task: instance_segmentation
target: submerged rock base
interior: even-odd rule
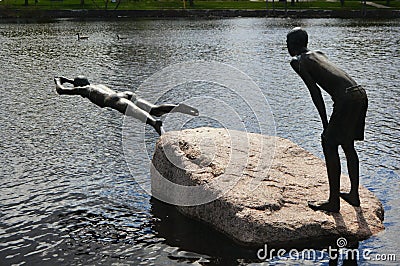
[[[360,187],[361,207],[354,207],[342,200],[340,213],[334,214],[311,210],[308,206],[308,200],[326,200],[329,194],[328,180],[324,161],[318,158],[287,139],[224,129],[204,128],[193,129],[166,133],[158,140],[153,157],[152,178],[152,192],[155,197],[176,205],[179,211],[188,216],[204,222],[241,243],[247,245],[259,245],[268,244],[279,246],[325,239],[342,237],[354,241],[363,240],[383,230],[383,207],[379,200],[366,188]],[[349,177],[343,175],[341,179],[342,191],[348,191],[350,187]]]

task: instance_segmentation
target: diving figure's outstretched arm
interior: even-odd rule
[[[56,86],[56,90],[58,94],[75,95],[82,95],[82,92],[87,90],[88,89],[87,86],[81,87],[67,87],[62,84],[66,82],[73,84],[73,80],[70,80],[63,77],[55,77],[54,79]]]

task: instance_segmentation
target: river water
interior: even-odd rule
[[[229,65],[248,75],[258,86],[268,101],[275,121],[277,135],[288,138],[322,158],[320,143],[321,124],[304,84],[289,67],[290,58],[285,48],[286,34],[294,25],[306,28],[310,36],[310,48],[322,50],[367,90],[369,101],[365,141],[357,143],[361,164],[361,183],[376,194],[385,207],[385,231],[359,244],[359,251],[371,249],[374,254],[396,254],[400,261],[400,244],[398,238],[400,231],[399,135],[400,131],[399,81],[400,75],[400,20],[280,19],[250,18],[203,20],[178,19],[170,20],[71,21],[63,20],[47,23],[0,23],[0,89],[3,100],[0,106],[0,264],[89,265],[111,264],[132,265],[244,265],[261,263],[256,258],[257,248],[246,248],[238,246],[225,237],[204,225],[181,216],[175,209],[152,198],[137,185],[136,178],[150,179],[148,168],[131,171],[123,154],[122,139],[123,117],[116,111],[99,108],[81,97],[57,96],[52,77],[60,75],[73,77],[83,73],[94,83],[104,83],[117,90],[135,90],[152,75],[171,65],[193,61],[218,62]],[[323,252],[321,260],[297,260],[271,259],[270,264],[328,264],[329,256]],[[160,102],[190,97],[181,88]],[[142,152],[129,158],[138,164],[148,159]],[[378,265],[383,263],[359,258],[359,264]],[[154,144],[157,136],[148,129],[147,142]],[[77,41],[77,32],[90,36],[87,40]],[[199,89],[195,92],[207,95],[212,89]],[[223,93],[217,91],[210,96],[220,96],[225,101]],[[212,110],[216,106],[206,105],[200,108]],[[324,94],[329,110],[332,103]],[[211,125],[206,120],[195,125]]]

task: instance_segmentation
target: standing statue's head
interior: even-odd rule
[[[307,50],[308,39],[308,35],[306,31],[299,27],[297,27],[293,29],[287,34],[287,45],[288,51],[291,56],[295,56],[298,55],[306,50]]]
[[[74,87],[80,87],[90,85],[90,84],[87,78],[83,76],[79,76],[75,78],[73,83]]]

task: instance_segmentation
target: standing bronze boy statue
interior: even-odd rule
[[[295,28],[287,34],[287,46],[289,54],[294,57],[290,64],[295,71],[302,79],[308,88],[312,98],[313,102],[317,109],[323,123],[322,145],[326,163],[330,189],[329,199],[321,203],[308,203],[313,210],[319,210],[333,212],[339,212],[340,208],[340,196],[352,206],[360,206],[360,202],[358,190],[359,186],[359,160],[354,145],[354,140],[364,140],[364,134],[365,120],[367,109],[368,101],[366,93],[363,88],[359,85],[345,72],[330,62],[322,52],[308,50],[307,46],[308,42],[308,35],[306,31],[300,28]],[[340,182],[341,168],[338,150],[339,145],[342,147],[346,157],[348,170],[351,183],[351,188],[349,193],[340,193]],[[325,106],[320,88],[326,91],[332,98],[334,103],[333,112],[328,122]]]

